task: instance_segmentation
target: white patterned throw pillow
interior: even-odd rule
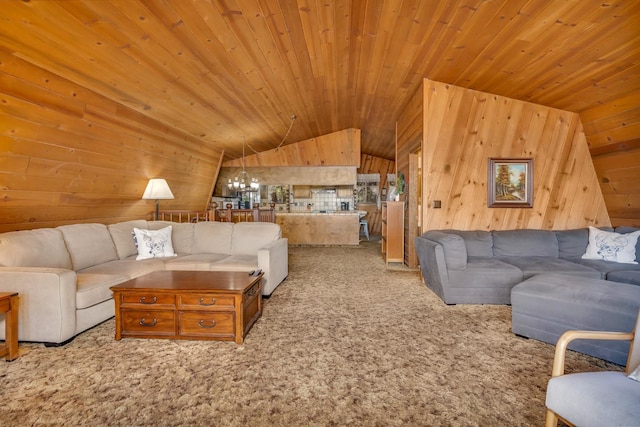
[[[624,234],[605,231],[589,226],[589,242],[585,253],[581,258],[588,259],[603,260],[621,263],[637,264],[636,259],[636,245],[640,235],[640,231]]]
[[[172,245],[172,241],[171,237],[172,233],[172,225],[158,230],[152,230],[133,228],[134,237],[138,251],[137,260],[161,257],[169,257],[176,256]]]

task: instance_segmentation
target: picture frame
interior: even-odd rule
[[[533,208],[533,158],[489,158],[488,163],[488,208]]]

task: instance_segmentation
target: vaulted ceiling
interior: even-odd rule
[[[296,115],[285,144],[348,128],[362,129],[362,152],[392,160],[394,156],[395,120],[424,78],[577,112],[581,112],[640,92],[640,1],[548,0],[391,0],[120,0],[8,1],[0,5],[0,48],[161,122],[225,150],[227,160],[241,157],[243,139],[254,152],[268,151],[281,143]]]

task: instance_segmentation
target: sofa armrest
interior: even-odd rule
[[[0,292],[19,292],[18,337],[19,341],[29,341],[59,343],[67,340],[75,335],[76,327],[76,300],[77,280],[76,273],[72,270],[57,268],[25,267],[0,267]],[[0,320],[0,339],[4,339],[4,320]]]
[[[436,230],[432,230],[427,232],[422,236],[441,245],[443,250],[446,263],[449,270],[462,270],[466,269],[468,256],[465,242],[463,238],[456,234]]]
[[[447,266],[442,245],[423,236],[419,236],[415,238],[416,249],[422,274],[427,286],[431,289],[445,301],[445,290],[448,286],[448,275]]]
[[[269,296],[275,289],[288,275],[288,238],[280,238],[263,247],[258,250],[258,267],[264,272],[263,281],[263,287],[262,294]]]

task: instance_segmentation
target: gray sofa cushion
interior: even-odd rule
[[[466,246],[468,257],[480,257],[489,258],[493,256],[493,238],[491,233],[487,231],[477,230],[468,231],[460,230],[444,230],[445,232],[458,235],[463,238]]]
[[[632,285],[596,279],[583,278],[562,274],[542,274],[533,277],[515,286],[511,293],[512,315],[512,329],[514,333],[552,344],[556,343],[561,334],[570,329],[580,330],[619,331],[628,332],[633,329],[640,304],[640,287]],[[570,344],[569,348],[623,365],[626,363],[629,347],[628,341],[575,340]]]
[[[495,258],[468,257],[467,269],[460,271],[448,270],[450,287],[445,291],[448,295],[446,303],[474,303],[509,304],[511,289],[514,285],[522,281],[523,277],[522,271],[516,267],[505,263]]]
[[[577,264],[563,259],[548,257],[533,256],[531,257],[516,256],[512,257],[499,257],[500,260],[517,267],[522,271],[525,280],[535,275],[547,273],[557,273],[570,274],[574,276],[598,279],[602,278],[601,272],[584,265]]]
[[[579,258],[584,254],[588,244],[589,232],[587,228],[581,228],[583,229],[563,230],[556,230],[555,233],[557,238],[560,258]]]
[[[558,241],[554,232],[547,230],[540,230],[523,229],[519,230],[515,230],[493,231],[493,254],[497,257],[506,257],[513,256],[528,257],[532,256],[549,257],[557,258],[559,254]]]
[[[72,269],[71,259],[60,231],[56,229],[46,228],[40,229],[11,232],[0,234],[0,266],[13,267],[36,267],[59,268]]]
[[[560,230],[556,230],[555,233],[558,241],[559,251],[559,257],[568,259],[579,258],[585,253],[589,240],[589,228],[580,228],[582,229]],[[613,228],[609,227],[599,227],[599,229],[606,231],[613,231]]]
[[[617,271],[608,273],[607,278],[609,280],[630,284],[636,285],[640,285],[640,270],[631,271],[629,270],[625,270],[623,271]]]
[[[598,260],[594,260],[578,258],[571,258],[567,261],[586,266],[593,269],[601,272],[603,279],[614,280],[609,277],[610,272],[623,271],[636,270],[640,270],[640,264],[633,264],[619,263],[610,261]]]
[[[451,233],[447,233],[439,231],[427,231],[423,236],[442,245],[447,269],[454,270],[461,270],[466,268],[467,262],[467,251],[464,239],[458,235]]]

